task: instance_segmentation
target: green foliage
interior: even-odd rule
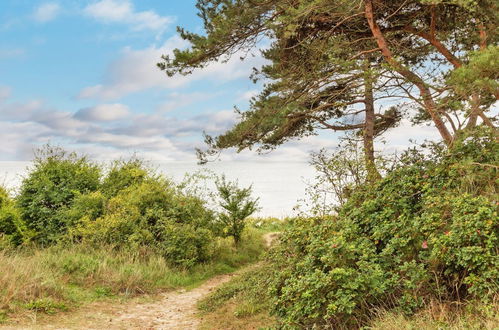
[[[198,308],[205,312],[212,312],[218,309],[229,301],[236,298],[244,301],[244,304],[239,304],[235,311],[237,317],[246,316],[249,314],[257,314],[261,312],[268,311],[271,307],[269,303],[271,298],[268,291],[269,279],[267,275],[270,265],[263,265],[245,272],[235,279],[218,288],[214,293],[201,300],[198,304]]]
[[[214,212],[208,209],[206,201],[197,196],[196,190],[186,187],[187,182],[178,186],[147,168],[143,161],[136,158],[114,162],[100,185],[101,177],[100,168],[90,162],[84,157],[55,148],[46,147],[36,156],[34,169],[23,182],[20,194],[17,199],[19,212],[10,206],[14,203],[9,202],[0,208],[2,240],[19,244],[33,235],[35,242],[44,245],[59,243],[82,243],[95,246],[110,245],[117,249],[149,251],[162,256],[169,264],[190,268],[197,264],[210,260],[214,253],[213,245],[219,228],[215,221]],[[256,202],[247,200],[249,190],[233,190],[236,186],[226,185],[230,210],[236,212],[230,214],[242,222],[253,211]],[[238,243],[243,226],[237,226]],[[25,221],[29,230],[25,230],[21,219]],[[28,235],[30,229],[36,233]]]
[[[139,184],[152,174],[150,172],[145,166],[144,161],[136,157],[134,157],[128,160],[123,160],[115,161],[112,165],[102,184],[101,190],[104,195],[108,197],[113,197],[120,191],[135,184]]]
[[[481,134],[457,141],[450,151],[434,145],[431,157],[415,150],[407,153],[397,168],[376,184],[357,188],[336,216],[310,219],[296,219],[280,238],[282,244],[273,250],[270,259],[274,266],[271,287],[273,312],[280,317],[285,325],[298,327],[329,326],[357,326],[367,323],[377,309],[394,309],[410,314],[431,300],[457,301],[465,299],[491,300],[499,290],[499,259],[497,253],[499,230],[497,206],[499,147],[493,135]]]
[[[225,177],[223,176],[217,180],[216,185],[220,201],[220,205],[223,210],[218,216],[219,221],[224,225],[223,231],[227,236],[232,236],[237,244],[238,244],[245,226],[245,219],[258,210],[258,199],[254,199],[251,197],[252,187],[244,188],[239,188],[237,182],[233,182],[227,181]]]
[[[81,157],[73,153],[68,153],[61,149],[48,146],[38,151],[35,158],[33,167],[22,183],[19,195],[17,199],[22,218],[29,229],[35,232],[33,240],[41,244],[49,244],[54,242],[62,235],[66,233],[68,224],[64,222],[65,218],[60,216],[61,210],[70,206],[74,198],[80,194],[85,194],[99,189],[100,168],[85,157]]]
[[[0,238],[2,242],[0,242],[0,248],[4,245],[19,245],[29,236],[28,231],[24,223],[21,219],[20,213],[15,204],[8,194],[7,190],[0,186]]]
[[[63,311],[67,310],[67,307],[63,303],[52,301],[54,300],[48,299],[37,299],[39,300],[32,301],[26,304],[25,303],[25,308],[33,311],[38,312],[49,314],[54,314],[59,310]]]
[[[465,95],[471,91],[492,94],[496,93],[499,88],[499,59],[499,46],[491,45],[487,49],[471,53],[469,63],[453,71],[449,79],[449,83],[460,93]]]
[[[58,216],[67,227],[67,235],[61,236],[60,239],[67,239],[77,242],[79,241],[79,237],[73,235],[75,234],[74,230],[84,222],[87,221],[94,221],[103,215],[107,202],[107,200],[99,190],[91,193],[77,195],[70,206],[62,209],[61,210]]]
[[[210,245],[213,240],[213,236],[210,227],[212,223],[212,213],[204,207],[204,202],[194,197],[180,194],[172,183],[167,180],[159,178],[146,178],[142,183],[133,185],[118,192],[116,196],[109,200],[101,216],[97,217],[86,216],[82,218],[82,223],[71,231],[71,235],[76,239],[96,245],[103,244],[109,244],[121,248],[137,249],[147,247],[164,256],[166,260],[174,264],[190,267],[197,263],[208,260],[210,256]]]

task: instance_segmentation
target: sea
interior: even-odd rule
[[[314,169],[306,162],[238,161],[222,161],[209,163],[205,165],[198,165],[195,161],[189,162],[175,161],[177,162],[153,163],[149,164],[161,173],[177,182],[183,181],[186,174],[191,174],[196,172],[203,173],[213,172],[219,175],[224,174],[228,180],[237,180],[241,187],[252,186],[253,196],[259,198],[260,209],[254,216],[282,218],[298,214],[297,205],[303,205],[307,199],[306,188],[313,180],[315,173]],[[15,194],[21,183],[23,178],[27,175],[32,164],[28,162],[18,161],[0,161],[0,183],[7,187]]]

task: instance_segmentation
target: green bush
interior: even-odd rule
[[[19,210],[15,206],[15,204],[8,194],[8,192],[2,187],[0,187],[0,237],[4,243],[0,243],[0,248],[2,244],[11,245],[20,245],[23,241],[29,237],[27,229],[25,225],[21,219]]]
[[[80,238],[75,232],[75,228],[77,228],[85,221],[93,221],[102,216],[104,213],[107,202],[107,200],[100,191],[97,191],[85,194],[79,194],[75,196],[70,206],[60,210],[58,217],[62,223],[64,223],[67,227],[67,236],[60,238],[63,239],[67,239],[73,242],[79,242]]]
[[[35,232],[34,240],[41,244],[50,244],[55,242],[67,232],[68,224],[64,222],[65,218],[60,216],[60,211],[70,206],[74,198],[80,194],[84,194],[98,190],[100,182],[100,168],[85,157],[81,157],[73,153],[67,153],[60,148],[47,147],[39,151],[35,158],[33,168],[22,183],[19,196],[17,198],[22,217],[29,229]]]
[[[205,228],[196,227],[190,224],[179,224],[167,223],[163,224],[158,244],[159,253],[163,255],[165,259],[177,265],[189,268],[198,263],[208,261],[214,252],[213,249],[214,238],[211,231]]]
[[[155,254],[162,257],[171,265],[191,268],[195,265],[212,259],[216,253],[216,235],[219,227],[215,220],[214,212],[208,209],[207,203],[184,185],[177,185],[147,168],[141,159],[121,160],[113,163],[108,173],[102,178],[100,167],[90,162],[87,158],[55,148],[47,147],[38,152],[34,163],[34,167],[24,180],[16,204],[9,202],[7,207],[0,207],[0,224],[1,244],[18,244],[32,237],[34,242],[44,246],[52,245],[58,243],[64,244],[81,243],[96,246],[107,245],[121,250],[136,251],[145,255]]]
[[[336,216],[328,218],[295,219],[281,237],[282,244],[271,253],[270,260],[275,266],[271,283],[274,311],[287,326],[304,327],[322,326],[333,327],[357,327],[365,323],[380,309],[396,309],[410,314],[432,299],[447,301],[461,301],[466,299],[491,300],[498,291],[499,263],[497,252],[499,232],[497,202],[499,146],[494,137],[481,135],[458,141],[450,151],[434,147],[431,156],[413,150],[403,158],[399,167],[376,184],[357,189]]]
[[[108,197],[113,197],[117,195],[117,193],[133,185],[142,183],[147,178],[151,176],[150,171],[145,166],[144,162],[138,158],[134,157],[128,160],[121,160],[113,162],[109,171],[109,172],[104,179],[101,188],[101,192]]]
[[[138,249],[142,247],[147,247],[164,256],[167,261],[173,264],[189,267],[199,262],[205,261],[209,258],[210,245],[213,240],[213,236],[210,229],[213,221],[213,213],[204,207],[204,202],[194,197],[182,195],[170,181],[164,179],[151,177],[138,184],[132,185],[122,190],[114,197],[108,201],[103,213],[100,217],[94,218],[87,216],[82,218],[81,224],[71,231],[72,236],[88,243],[96,245],[105,244],[110,244],[120,248]]]

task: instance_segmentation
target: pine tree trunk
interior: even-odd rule
[[[445,143],[449,146],[453,141],[453,137],[447,128],[439,113],[437,107],[429,89],[424,82],[418,75],[411,71],[395,59],[382,32],[377,24],[375,19],[372,0],[365,0],[365,15],[374,38],[378,45],[385,60],[402,76],[418,88],[426,110],[428,112]]]
[[[367,61],[364,83],[365,122],[363,138],[364,146],[365,161],[367,173],[367,182],[374,182],[381,178],[381,176],[377,169],[375,164],[374,145],[375,112],[373,90],[373,81],[369,70],[369,64]]]

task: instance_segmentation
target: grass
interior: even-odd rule
[[[0,252],[0,322],[4,322],[10,318],[30,317],[29,314],[40,313],[52,314],[61,311],[74,309],[83,304],[102,299],[128,298],[143,294],[152,294],[180,287],[194,287],[209,278],[219,274],[232,272],[244,265],[258,260],[265,248],[260,231],[249,229],[245,233],[242,243],[237,249],[230,238],[218,239],[216,243],[215,256],[212,262],[198,265],[188,270],[169,266],[161,257],[147,253],[147,251],[116,251],[109,247],[104,247],[97,249],[82,245],[64,246],[57,246],[45,249],[25,248],[21,250],[5,250]]]
[[[490,304],[486,304],[478,302],[469,302],[460,308],[441,302],[434,302],[415,315],[410,317],[404,316],[403,314],[392,312],[382,312],[378,318],[373,321],[369,329],[376,330],[418,329],[430,330],[435,330],[446,329],[450,330],[467,329],[499,329],[499,304],[496,302]]]
[[[275,318],[269,315],[270,303],[270,297],[267,290],[265,271],[268,265],[262,263],[254,267],[249,269],[236,278],[225,284],[199,302],[198,307],[202,313],[202,318],[201,329],[258,329],[262,327],[270,326],[276,322]]]
[[[282,232],[289,224],[289,218],[283,218],[283,219],[271,217],[261,218],[260,216],[255,218],[249,218],[247,221],[247,225],[257,231],[263,233],[278,232]]]

